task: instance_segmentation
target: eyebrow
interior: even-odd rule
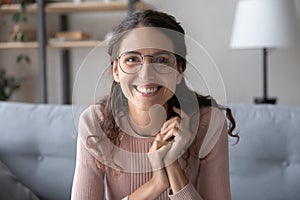
[[[171,53],[172,55],[172,52],[164,50],[159,50],[161,51],[158,51],[153,54],[148,54],[151,55],[156,55],[166,53]],[[129,52],[124,52],[121,54],[133,53],[140,54],[141,55],[145,55],[140,52],[136,51],[127,51]],[[146,55],[148,55],[147,53]]]

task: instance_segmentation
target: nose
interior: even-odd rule
[[[140,71],[138,73],[139,78],[144,81],[148,81],[154,79],[155,75],[155,71],[153,66],[152,65],[151,61],[146,61],[146,59],[141,67]]]

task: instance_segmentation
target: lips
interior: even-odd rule
[[[135,90],[144,95],[155,95],[157,92],[162,86],[134,86]]]

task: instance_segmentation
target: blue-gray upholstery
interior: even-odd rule
[[[236,119],[241,139],[237,145],[233,145],[234,140],[230,139],[230,167],[232,200],[300,200],[300,107],[261,105],[234,105],[230,106]],[[0,102],[0,160],[20,179],[22,183],[33,191],[40,199],[51,200],[65,200],[70,199],[71,187],[75,164],[76,137],[77,133],[73,117],[72,106],[66,105],[50,105]]]
[[[241,138],[240,142],[236,145],[230,146],[230,168],[232,191],[232,200],[252,200],[256,199],[265,200],[300,200],[300,107],[272,105],[234,105],[232,108],[237,121],[238,128]]]
[[[41,199],[50,200],[65,200],[70,199],[70,193],[75,164],[76,142],[75,136],[77,135],[76,128],[73,118],[71,106],[53,105],[43,105],[19,103],[6,103],[0,102],[0,158],[17,177]]]

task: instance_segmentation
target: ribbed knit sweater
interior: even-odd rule
[[[96,142],[96,146],[91,147],[87,141],[88,136],[99,134],[99,122],[103,117],[98,105],[93,105],[88,108],[82,113],[79,123],[77,146],[76,165],[72,191],[72,200],[99,200],[103,199],[112,200],[119,200],[124,199],[142,185],[151,179],[152,175],[151,168],[146,156],[148,151],[154,140],[154,137],[138,137],[129,129],[122,130],[119,135],[121,153],[114,155],[115,162],[105,158],[105,153],[109,152],[110,146],[100,142]],[[229,172],[228,155],[228,138],[226,122],[224,115],[219,109],[210,107],[200,108],[200,117],[198,123],[197,133],[195,138],[189,149],[189,153],[186,152],[178,159],[190,182],[181,190],[173,195],[169,188],[156,199],[163,200],[169,199],[178,200],[184,199],[187,200],[195,199],[214,200],[230,200]],[[103,170],[98,167],[97,163],[102,163],[102,165],[110,165]],[[115,166],[120,166],[121,172],[120,173],[116,170]],[[139,157],[135,155],[144,155]]]

